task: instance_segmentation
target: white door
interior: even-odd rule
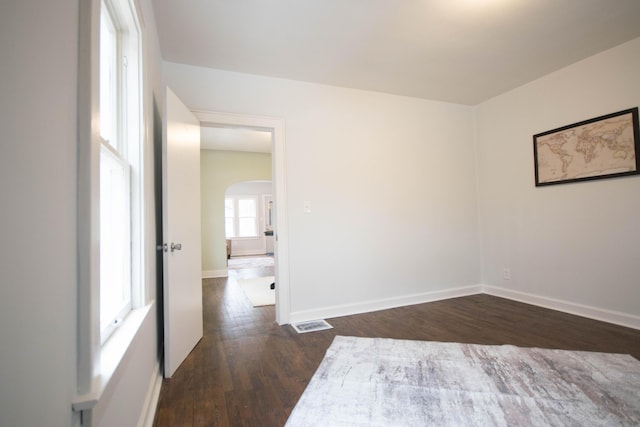
[[[200,175],[200,122],[171,90],[166,88],[166,113],[165,146],[163,150],[163,210],[164,260],[164,373],[166,379],[172,376],[203,335],[201,268]]]

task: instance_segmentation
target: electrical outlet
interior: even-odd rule
[[[503,280],[509,280],[511,279],[511,275],[510,270],[509,268],[504,268],[503,271]]]

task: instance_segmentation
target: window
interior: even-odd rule
[[[100,132],[100,210],[100,284],[99,301],[101,342],[105,341],[134,306],[136,293],[134,287],[141,287],[141,198],[141,117],[140,46],[139,28],[134,7],[126,0],[105,0],[101,2],[100,21],[100,59],[99,92]]]
[[[257,198],[253,196],[231,196],[225,198],[225,232],[227,238],[248,237],[258,237],[257,209]]]
[[[250,199],[238,199],[238,237],[250,237],[257,236],[257,213],[256,211],[257,205],[255,197]]]
[[[144,119],[149,117],[151,112],[143,107],[143,38],[138,18],[139,0],[84,0],[79,2],[78,73],[78,190],[77,253],[78,257],[76,395],[71,407],[91,425],[92,409],[100,400],[109,402],[110,394],[104,392],[113,379],[123,375],[127,360],[131,360],[131,345],[144,319],[148,317],[153,305],[147,303],[147,285],[145,281],[145,248],[150,246],[144,239],[143,167],[144,163]]]

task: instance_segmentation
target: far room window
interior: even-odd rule
[[[253,196],[231,196],[225,198],[225,232],[227,238],[258,237],[257,208],[258,207],[257,198]]]
[[[101,342],[105,341],[130,311],[142,285],[141,272],[141,193],[141,119],[140,46],[139,27],[134,7],[126,0],[105,0],[101,2],[100,21],[100,67],[99,82],[100,93],[100,246],[100,330]]]

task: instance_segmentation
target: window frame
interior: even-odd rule
[[[100,276],[100,335],[102,345],[108,339],[133,307],[132,296],[134,286],[132,272],[134,261],[131,245],[133,238],[133,230],[131,217],[132,211],[131,165],[106,141],[102,139],[100,154],[101,173],[100,186],[101,215],[100,224],[101,235],[100,260],[101,265]],[[123,230],[125,245],[118,248],[113,248],[115,252],[120,249],[119,254],[122,258],[122,285],[117,289],[124,294],[117,310],[108,318],[104,317],[103,308],[104,284],[105,273],[103,269],[104,253],[106,237],[103,233],[105,224],[102,216],[104,207],[102,203],[107,195],[103,194],[103,158],[112,163],[122,171],[124,184],[128,196],[121,200],[123,212],[118,215],[124,218]]]
[[[228,239],[238,240],[247,239],[255,239],[260,237],[260,225],[259,221],[260,213],[260,207],[258,201],[258,196],[254,195],[225,195],[225,237]],[[246,236],[240,236],[240,210],[239,208],[240,200],[252,200],[255,207],[255,215],[253,219],[255,231],[256,235]],[[226,206],[227,200],[233,200],[233,211],[234,215],[233,218],[234,236],[230,237],[226,236],[226,222],[229,217],[226,216]],[[252,218],[250,217],[241,217],[244,218]]]
[[[142,271],[143,254],[141,252],[143,235],[142,206],[143,189],[142,184],[142,146],[143,142],[142,127],[143,108],[142,101],[143,86],[141,77],[142,69],[142,34],[136,5],[129,0],[100,0],[100,23],[99,32],[102,36],[103,13],[108,16],[108,20],[115,32],[113,41],[116,58],[110,71],[114,74],[115,83],[109,89],[112,106],[100,102],[100,110],[107,106],[111,120],[110,135],[116,141],[103,139],[103,127],[100,128],[100,157],[107,150],[122,163],[124,167],[128,167],[129,201],[129,247],[124,249],[129,251],[129,262],[124,264],[129,272],[128,281],[122,284],[123,293],[129,297],[120,310],[108,319],[100,319],[100,343],[104,344],[132,309],[141,306],[144,295]],[[107,68],[100,63],[98,78],[100,87],[102,82],[102,74]],[[103,59],[102,51],[98,53],[101,62]],[[103,47],[101,39],[98,46]]]
[[[131,170],[130,179],[138,197],[131,200],[132,230],[132,280],[136,285],[131,294],[132,310],[108,341],[102,342],[100,331],[100,199],[100,152],[101,148],[99,83],[100,67],[100,27],[102,0],[86,0],[79,3],[78,106],[77,253],[78,266],[77,321],[77,349],[76,396],[72,403],[72,409],[90,416],[91,409],[96,405],[111,383],[111,379],[120,371],[127,354],[127,350],[143,321],[150,315],[154,288],[146,283],[147,271],[152,272],[146,261],[154,255],[147,241],[153,233],[144,229],[145,207],[145,170],[145,148],[149,143],[151,113],[150,106],[146,101],[149,90],[143,78],[144,73],[145,47],[142,10],[138,0],[110,0],[119,3],[128,9],[136,26],[135,37],[127,39],[126,43],[134,43],[137,54],[134,67],[128,60],[127,75],[134,77],[138,87],[136,98],[127,102],[136,102],[137,114],[133,128],[130,124],[126,127],[139,136],[137,147],[127,147],[134,163],[139,166],[139,170]]]

